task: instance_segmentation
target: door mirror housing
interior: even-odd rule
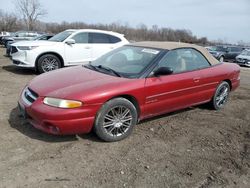
[[[155,75],[153,76],[156,76],[169,75],[173,73],[173,69],[169,67],[160,67],[156,70],[155,70],[153,74]]]
[[[71,45],[76,43],[74,39],[67,39],[65,42],[66,44]]]

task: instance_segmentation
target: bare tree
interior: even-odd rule
[[[23,19],[26,25],[28,30],[33,30],[37,20],[41,17],[47,14],[46,10],[44,9],[43,8],[39,1],[40,0],[16,0],[15,3],[17,11],[23,16]]]
[[[19,21],[16,16],[12,13],[8,13],[4,12],[1,10],[0,11],[0,31],[15,31],[20,25]]]

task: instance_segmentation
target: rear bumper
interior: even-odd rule
[[[240,85],[240,77],[238,77],[238,78],[232,81],[232,91],[236,90]]]

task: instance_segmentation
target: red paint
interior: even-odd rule
[[[20,96],[19,101],[20,105],[24,106],[30,118],[30,123],[37,128],[48,133],[55,134],[71,134],[88,133],[92,129],[97,112],[105,102],[117,96],[126,95],[134,97],[139,105],[140,111],[140,120],[157,115],[203,103],[208,102],[213,96],[217,86],[224,80],[229,80],[232,86],[232,90],[236,89],[239,85],[239,66],[231,63],[225,63],[205,69],[159,77],[136,79],[130,79],[117,77],[93,71],[80,66],[60,70],[40,75],[31,81],[28,85],[29,88],[36,92],[39,96],[37,100],[31,105],[27,106]],[[84,105],[80,108],[70,109],[62,109],[49,106],[42,103],[45,96],[83,101]]]

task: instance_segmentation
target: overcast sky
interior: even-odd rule
[[[104,23],[102,24],[117,22],[135,27],[143,23],[144,24],[150,27],[153,25],[158,25],[158,27],[170,27],[176,29],[187,29],[191,30],[193,34],[199,37],[204,36],[211,40],[222,39],[226,41],[235,43],[241,40],[245,42],[250,42],[250,0],[120,0],[40,0],[41,3],[48,12],[48,15],[42,19],[43,21],[54,22],[69,21],[67,22],[80,21],[88,23]],[[15,10],[13,0],[0,0],[0,9],[10,12]]]

